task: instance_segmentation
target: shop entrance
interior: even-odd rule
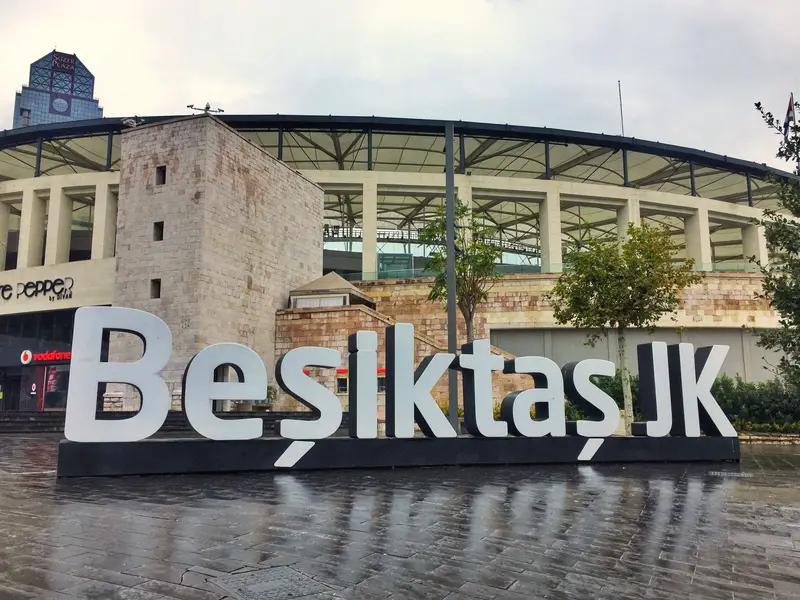
[[[2,398],[0,398],[0,410],[13,410],[15,411],[20,409],[21,375],[17,372],[16,374],[8,373],[4,376],[0,376],[0,394],[2,394]],[[7,370],[12,372],[12,369]]]

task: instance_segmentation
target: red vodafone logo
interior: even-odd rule
[[[29,350],[26,350],[21,353],[20,358],[22,364],[26,365],[32,362],[48,362],[67,361],[71,360],[71,352],[67,351],[47,351],[39,353],[33,353]]]

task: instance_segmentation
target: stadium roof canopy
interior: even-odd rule
[[[740,159],[662,143],[609,135],[545,128],[465,122],[455,123],[456,172],[481,175],[538,178],[633,187],[703,197],[764,207],[774,205],[775,186],[766,179],[772,174],[790,178],[794,175]],[[372,170],[437,173],[445,169],[445,121],[368,117],[255,115],[218,115],[218,118],[296,169]],[[113,169],[117,168],[120,152],[120,135],[129,119],[109,118],[7,130],[0,134],[0,180]],[[141,117],[145,124],[174,118],[169,116]]]

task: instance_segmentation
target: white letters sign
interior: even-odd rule
[[[488,339],[465,345],[460,356],[440,352],[415,366],[414,326],[400,323],[386,329],[386,435],[390,438],[413,438],[416,424],[428,438],[455,438],[456,432],[433,398],[431,390],[450,368],[462,372],[465,427],[475,437],[559,437],[574,435],[592,438],[594,448],[617,430],[620,414],[614,400],[594,384],[592,377],[613,377],[615,364],[594,358],[570,363],[561,368],[548,358],[528,355],[507,361],[491,352]],[[164,422],[170,407],[170,393],[159,373],[166,367],[172,353],[172,336],[166,324],[156,316],[138,310],[114,307],[84,307],[76,311],[64,437],[75,442],[135,442],[156,434]],[[638,347],[640,381],[639,404],[645,422],[633,424],[633,436],[737,436],[710,390],[728,351],[727,345],[695,349],[686,342],[672,346],[656,342]],[[229,342],[203,348],[187,365],[183,379],[183,407],[190,424],[201,435],[214,440],[247,440],[263,436],[261,418],[219,419],[211,412],[214,399],[263,400],[267,397],[268,374],[260,357],[247,347]],[[274,378],[281,389],[315,412],[314,420],[283,419],[278,430],[283,438],[309,442],[332,436],[340,428],[344,414],[338,397],[304,372],[309,367],[337,369],[344,359],[338,351],[319,347],[299,347],[278,359]],[[377,333],[362,330],[349,336],[349,435],[353,438],[377,438]],[[98,386],[102,383],[130,384],[141,394],[141,410],[129,419],[97,421],[95,414]],[[104,331],[128,332],[142,339],[145,350],[140,360],[122,363],[101,361],[101,348]],[[499,419],[493,415],[492,380],[510,373],[531,375],[532,387],[512,393],[502,399]],[[213,373],[221,365],[231,366],[239,381],[214,382]],[[565,421],[564,397],[585,413],[586,420]]]

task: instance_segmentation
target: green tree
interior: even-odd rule
[[[456,303],[465,321],[468,342],[474,341],[474,318],[479,305],[486,301],[489,292],[501,275],[496,269],[496,265],[502,257],[502,248],[491,242],[498,238],[496,229],[473,217],[465,204],[456,197],[455,202],[456,246],[455,266],[456,274]],[[430,254],[427,269],[436,275],[428,299],[436,301],[447,300],[446,210],[439,206],[434,217],[428,221],[419,234],[420,240],[436,247]]]
[[[782,356],[777,367],[778,373],[795,386],[800,385],[800,303],[800,221],[800,185],[797,180],[772,175],[769,179],[777,187],[778,209],[766,209],[759,222],[763,227],[770,259],[769,264],[759,264],[763,277],[763,295],[780,317],[779,328],[759,331],[759,346],[782,352]],[[788,161],[795,169],[795,174],[800,175],[800,125],[792,123],[784,136],[784,123],[765,110],[760,102],[755,104],[766,124],[782,137],[776,157]],[[800,103],[795,103],[795,112],[800,115]]]
[[[565,271],[548,296],[553,305],[555,319],[561,324],[571,324],[576,327],[598,330],[588,336],[587,344],[592,346],[611,329],[616,330],[618,339],[619,364],[622,380],[626,431],[630,433],[633,414],[631,379],[627,363],[626,333],[629,328],[642,328],[652,331],[663,316],[674,312],[679,304],[682,290],[700,281],[700,275],[693,270],[694,259],[675,260],[675,255],[679,247],[672,240],[669,230],[665,227],[643,224],[639,227],[630,224],[625,239],[620,241],[615,238],[588,238],[566,250],[564,260]]]

